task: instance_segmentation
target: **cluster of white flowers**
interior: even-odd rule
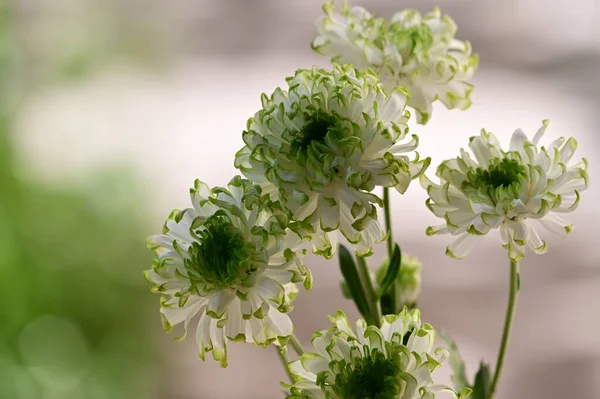
[[[427,207],[446,223],[426,229],[428,235],[447,233],[458,237],[445,251],[450,256],[461,259],[492,229],[499,229],[503,246],[509,251],[512,277],[527,245],[538,253],[546,252],[546,242],[538,235],[537,224],[557,234],[568,234],[573,227],[558,215],[575,209],[588,182],[586,160],[570,166],[576,147],[575,139],[558,139],[547,147],[539,146],[547,121],[531,141],[519,129],[513,134],[508,152],[503,150],[495,136],[485,131],[469,140],[474,159],[463,149],[457,158],[443,161],[437,170],[438,184],[424,175],[431,158],[421,158],[416,151],[420,138],[409,134],[407,105],[417,110],[417,122],[425,124],[437,99],[449,108],[468,109],[472,87],[469,82],[477,66],[477,56],[471,53],[470,43],[455,39],[456,25],[437,9],[424,16],[413,10],[405,10],[385,20],[344,2],[338,11],[332,0],[324,5],[325,15],[317,20],[318,34],[312,48],[333,60],[332,69],[301,69],[287,79],[287,87],[262,96],[262,108],[249,120],[243,135],[244,146],[235,155],[235,165],[244,177],[235,176],[226,187],[210,188],[199,180],[190,191],[192,207],[174,211],[167,219],[162,234],[150,237],[148,243],[156,257],[146,276],[154,292],[162,294],[160,311],[166,331],[182,323],[183,337],[197,314],[196,340],[202,360],[209,351],[223,367],[227,366],[227,342],[247,342],[262,346],[277,345],[283,358],[288,340],[295,341],[290,313],[300,283],[310,290],[313,279],[304,259],[311,245],[314,253],[331,259],[335,252],[339,232],[353,247],[358,263],[347,250],[341,262],[354,268],[357,284],[350,284],[350,272],[343,287],[369,322],[357,321],[355,333],[341,311],[332,319],[336,327],[314,334],[315,353],[306,353],[286,367],[295,380],[287,387],[291,399],[432,399],[438,391],[447,391],[456,398],[463,399],[470,393],[469,384],[453,389],[435,384],[431,373],[447,358],[447,350],[433,347],[436,333],[430,325],[421,323],[419,310],[414,309],[421,289],[420,263],[416,258],[405,257],[379,222],[379,208],[388,205],[389,187],[404,194],[412,180],[418,178],[428,194]],[[376,274],[369,272],[364,257],[373,254],[374,245],[388,238],[389,258]],[[384,188],[384,200],[374,190]],[[356,300],[359,291],[369,299]]]
[[[409,105],[416,110],[418,122],[424,124],[430,119],[433,101],[439,100],[448,108],[467,109],[471,104],[470,94],[473,88],[469,82],[477,68],[478,58],[476,54],[471,54],[471,43],[454,38],[457,28],[453,20],[436,9],[423,17],[417,10],[405,10],[395,14],[389,21],[382,18],[377,18],[361,7],[351,7],[345,0],[338,11],[332,0],[322,6],[326,14],[317,20],[318,35],[313,42],[313,49],[336,63],[350,63],[360,70],[371,69],[378,74],[383,85],[390,90],[398,86],[405,87],[411,94]]]

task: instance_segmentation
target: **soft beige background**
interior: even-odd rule
[[[260,107],[259,93],[271,91],[297,68],[328,64],[310,51],[309,43],[314,33],[312,22],[321,10],[319,1],[232,1],[115,1],[113,5],[120,29],[126,31],[129,20],[147,25],[164,57],[161,68],[150,69],[128,62],[111,62],[77,83],[49,85],[28,98],[18,122],[17,143],[29,162],[28,167],[49,181],[85,179],[85,174],[105,165],[124,164],[135,166],[142,180],[157,231],[171,208],[188,206],[187,190],[197,176],[212,185],[224,185],[234,173],[233,160],[246,120]],[[496,134],[505,144],[517,126],[532,134],[545,118],[551,119],[546,141],[563,135],[576,137],[580,145],[577,155],[589,158],[591,183],[576,213],[567,217],[575,223],[575,231],[566,239],[548,237],[550,251],[545,257],[529,256],[522,263],[522,287],[512,340],[498,398],[562,398],[596,399],[600,397],[600,272],[598,187],[594,177],[599,175],[600,43],[600,7],[595,0],[565,1],[477,1],[459,0],[435,2],[364,1],[359,3],[386,17],[399,7],[411,6],[426,10],[438,4],[459,23],[459,38],[470,39],[482,58],[475,82],[474,104],[467,113],[436,107],[430,124],[412,128],[422,138],[419,153],[433,157],[433,165],[456,154],[482,126]],[[456,262],[443,256],[448,237],[426,238],[423,231],[428,224],[438,223],[423,205],[426,195],[416,183],[405,196],[393,196],[394,232],[404,251],[418,256],[424,264],[421,310],[424,319],[456,337],[472,375],[482,357],[493,364],[503,323],[508,273],[504,252],[493,234],[468,260]],[[192,339],[180,344],[159,333],[158,312],[155,325],[148,326],[168,365],[163,374],[161,398],[281,398],[278,381],[285,378],[272,348],[266,350],[239,345],[229,346],[230,367],[222,371],[214,362],[200,362]],[[307,344],[313,331],[329,326],[326,316],[340,307],[356,317],[352,304],[341,297],[338,288],[339,274],[336,262],[310,257],[315,279],[313,292],[300,294],[293,316],[299,337]],[[67,34],[94,11],[72,0],[41,4],[30,0],[22,3],[23,28],[36,25],[38,32],[24,34],[28,47],[48,39],[48,32]]]

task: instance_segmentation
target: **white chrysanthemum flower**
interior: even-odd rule
[[[337,63],[350,63],[360,70],[371,69],[379,75],[382,83],[388,90],[400,85],[408,89],[411,95],[408,105],[416,109],[418,122],[424,124],[429,120],[432,110],[432,103],[438,99],[449,109],[467,109],[471,104],[470,95],[473,88],[469,82],[478,66],[478,58],[476,54],[471,54],[471,46],[469,42],[457,40],[455,36],[457,28],[451,18],[446,15],[442,17],[438,8],[423,17],[417,10],[405,10],[394,15],[390,21],[381,18],[377,18],[361,7],[352,7],[344,0],[338,12],[332,0],[323,5],[325,14],[317,20],[318,35],[313,42],[313,49]]]
[[[149,246],[157,256],[146,276],[155,292],[165,295],[161,301],[161,311],[165,330],[170,331],[173,326],[183,323],[186,334],[190,322],[196,314],[201,313],[196,333],[200,356],[204,359],[205,352],[212,351],[214,357],[224,368],[227,363],[226,341],[250,342],[264,346],[274,343],[284,344],[293,332],[292,322],[287,314],[291,309],[291,301],[296,294],[295,282],[304,282],[305,288],[310,289],[311,274],[301,261],[305,254],[300,237],[288,228],[288,219],[277,203],[265,198],[259,187],[237,176],[224,188],[211,188],[197,180],[191,192],[192,208],[173,212],[164,225],[163,234],[149,237]]]
[[[421,324],[419,310],[409,311],[405,308],[399,315],[384,316],[381,329],[374,326],[367,326],[363,319],[356,322],[356,332],[352,330],[345,314],[340,311],[331,319],[335,327],[314,334],[312,342],[316,353],[305,353],[298,360],[288,364],[288,369],[296,380],[292,386],[281,384],[290,390],[289,399],[360,399],[369,398],[392,399],[412,399],[435,398],[435,393],[443,390],[455,394],[451,389],[441,385],[435,385],[432,374],[448,356],[447,350],[440,348],[434,349],[435,331],[429,324]],[[460,396],[462,398],[468,396],[469,390],[465,390]]]
[[[295,76],[288,78],[289,92],[277,88],[271,97],[262,96],[263,109],[250,119],[243,138],[246,145],[237,154],[235,164],[248,179],[259,183],[291,210],[294,218],[315,231],[333,232],[338,229],[354,245],[357,253],[363,255],[371,254],[373,243],[380,242],[386,237],[377,220],[376,204],[381,206],[382,200],[371,192],[376,186],[393,187],[403,194],[411,180],[420,175],[430,162],[429,158],[421,160],[414,151],[419,143],[417,135],[408,140],[406,123],[409,115],[405,109],[407,94],[402,88],[395,89],[386,94],[374,73],[368,71],[361,73],[348,66],[335,65],[331,71],[316,68],[296,71]],[[325,235],[312,238],[317,252],[329,257],[332,253],[332,244]],[[408,157],[412,153],[416,154],[413,160]]]
[[[499,228],[503,246],[507,249],[511,260],[517,262],[525,255],[525,246],[529,246],[537,253],[545,253],[547,244],[538,234],[536,227],[540,226],[553,233],[565,235],[571,232],[573,226],[558,215],[573,211],[578,205],[580,192],[588,186],[587,163],[585,159],[574,165],[568,166],[577,146],[575,139],[558,138],[547,148],[538,144],[549,122],[545,121],[531,142],[519,128],[511,137],[509,151],[503,151],[495,136],[483,130],[480,136],[472,137],[469,144],[475,159],[462,149],[459,157],[442,162],[436,173],[440,180],[439,184],[434,183],[425,176],[421,177],[422,186],[428,190],[427,206],[436,216],[446,219],[446,224],[426,229],[428,235],[448,233],[458,237],[447,249],[447,255],[457,258],[465,257],[490,230]]]

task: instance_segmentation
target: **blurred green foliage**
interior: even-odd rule
[[[156,396],[156,388],[153,384],[157,362],[146,318],[155,316],[154,304],[141,273],[152,259],[144,244],[145,230],[143,225],[140,193],[120,170],[89,177],[85,184],[78,187],[38,181],[26,172],[11,144],[11,124],[24,92],[36,88],[26,82],[23,63],[6,3],[0,0],[0,303],[0,399],[15,399],[150,399]]]
[[[151,398],[156,390],[152,386],[155,359],[147,322],[149,296],[140,271],[150,262],[143,243],[144,232],[140,220],[125,209],[105,205],[104,200],[130,202],[131,197],[123,199],[123,191],[107,182],[117,182],[121,177],[112,175],[115,179],[92,180],[92,184],[82,188],[62,189],[39,183],[19,175],[8,140],[7,123],[4,119],[0,128],[0,298],[2,305],[0,312],[0,398],[12,399],[39,398],[109,398],[114,399]],[[127,196],[134,195],[129,187]]]

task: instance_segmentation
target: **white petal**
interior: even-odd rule
[[[173,238],[165,235],[160,234],[162,235],[156,235],[150,236],[147,240],[149,244],[165,247],[172,249]]]
[[[203,313],[198,324],[196,332],[196,338],[198,345],[202,352],[211,350],[213,346],[211,340],[211,330],[214,319],[211,318],[204,313]],[[216,328],[216,321],[215,326]]]
[[[571,224],[554,213],[550,212],[544,217],[537,220],[549,231],[558,235],[565,236],[572,231],[573,225]]]
[[[508,228],[512,231],[511,235],[513,240],[519,245],[524,245],[527,241],[529,237],[529,229],[527,223],[523,221],[507,221],[506,223]]]
[[[360,341],[364,343],[365,335],[365,331],[367,327],[366,323],[363,319],[358,319],[355,325],[356,335]]]
[[[292,374],[302,379],[305,379],[311,381],[316,381],[316,376],[315,374],[308,371],[304,368],[301,361],[297,360],[298,361],[294,361],[289,364],[289,369]]]
[[[262,275],[257,282],[253,289],[260,297],[266,300],[270,300],[278,304],[282,304],[284,300],[285,294],[285,290],[283,286],[274,280],[266,277]]]
[[[220,362],[221,367],[227,367],[227,351],[224,333],[222,328],[216,328],[216,325],[211,328],[210,334],[211,340],[213,345],[212,354],[215,360]]]
[[[191,318],[195,316],[203,305],[206,304],[206,299],[195,296],[191,296],[183,307],[179,307],[177,303],[178,299],[174,298],[174,300],[170,301],[173,304],[161,307],[161,312],[165,317],[169,323],[169,324],[173,326],[187,320],[187,324]]]
[[[312,353],[309,353],[302,356],[301,360],[303,366],[305,370],[309,370],[312,373],[317,374],[323,371],[328,370],[329,366],[329,359]]]
[[[169,230],[168,235],[178,241],[179,241],[179,244],[188,244],[192,242],[193,238],[191,237],[189,229],[194,219],[193,215],[193,210],[189,209],[184,213],[183,217],[179,223],[175,222],[175,220],[171,219],[166,222],[166,225]]]
[[[423,328],[419,330],[419,334],[411,334],[407,345],[410,350],[419,353],[428,352],[432,349],[435,339],[435,337],[431,332],[425,333],[427,331]]]
[[[329,205],[328,200],[320,199],[320,205],[318,209],[320,218],[320,227],[325,231],[330,231],[335,230],[339,227],[340,223],[340,208],[339,201],[335,201],[335,204]]]
[[[528,243],[531,248],[538,254],[542,254],[547,252],[547,246],[545,241],[540,238],[535,228],[531,224],[527,222],[529,231],[529,238]]]
[[[560,162],[566,163],[571,159],[574,154],[574,153],[577,148],[577,143],[575,139],[573,138],[569,138],[561,149],[560,152]]]
[[[548,121],[546,120],[542,122],[542,126],[536,133],[533,140],[531,141],[536,145],[537,145],[545,132],[546,129],[548,125]]]
[[[406,335],[409,329],[413,324],[413,321],[407,317],[396,317],[392,323],[388,323],[387,320],[383,322],[382,331],[387,340],[392,340],[394,334],[398,334],[403,337]]]
[[[349,336],[355,336],[354,333],[351,328],[347,316],[340,311],[339,310],[335,317],[333,321],[336,325],[337,330],[343,332]]]
[[[524,150],[524,145],[527,141],[527,137],[524,132],[520,129],[516,129],[511,138],[509,149],[511,151],[516,151],[520,152]]]
[[[230,289],[226,289],[211,296],[207,308],[207,312],[213,313],[215,317],[220,318],[225,312],[236,295],[234,290]]]
[[[241,309],[240,304],[240,300],[237,298],[232,301],[232,302],[227,312],[227,321],[224,327],[225,333],[228,338],[232,340],[237,338],[241,335],[246,335],[246,324],[242,317]]]
[[[479,164],[485,167],[488,165],[489,160],[493,157],[491,152],[489,148],[489,144],[480,136],[476,136],[470,143],[469,146],[473,152]]]
[[[293,331],[293,325],[290,317],[286,314],[279,312],[276,308],[271,307],[269,311],[268,316],[265,321],[267,323],[267,327],[278,337],[287,337],[292,335]]]
[[[429,226],[426,230],[426,235],[430,236],[432,235],[441,234],[445,234],[449,233],[449,231],[446,224],[442,224],[444,225],[433,226]]]
[[[257,344],[262,344],[266,342],[268,338],[265,328],[261,320],[255,318],[251,318],[248,322],[249,324],[249,328],[252,334],[253,341]]]
[[[325,339],[323,335],[319,334],[315,335],[312,341],[312,344],[317,354],[318,354],[324,357],[328,357],[327,346],[329,342]]]
[[[447,219],[450,225],[457,227],[466,226],[470,225],[474,220],[478,216],[472,212],[470,208],[465,209],[459,209],[447,213]]]
[[[446,254],[452,257],[457,259],[461,259],[468,255],[476,246],[480,242],[481,242],[484,236],[472,235],[467,233],[463,233],[463,234],[447,247]]]

